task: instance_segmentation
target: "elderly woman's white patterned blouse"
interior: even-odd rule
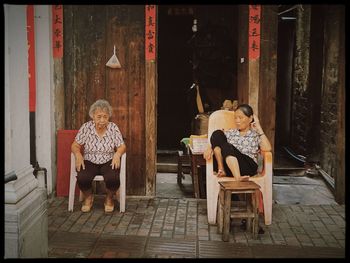
[[[257,159],[259,148],[259,146],[261,139],[256,131],[251,129],[248,130],[245,135],[240,135],[239,130],[237,129],[230,129],[224,132],[227,138],[228,142],[237,148],[240,152],[249,156],[250,157],[257,163]]]
[[[102,164],[107,162],[112,159],[115,152],[115,149],[124,143],[122,135],[118,127],[115,123],[109,122],[107,126],[107,130],[101,139],[97,134],[94,122],[92,120],[83,124],[76,135],[75,140],[79,145],[84,145],[84,159],[96,164]]]

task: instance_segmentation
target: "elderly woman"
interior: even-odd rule
[[[120,178],[119,180],[121,158],[122,154],[126,152],[126,147],[121,133],[118,127],[115,123],[109,122],[109,119],[112,115],[112,108],[109,103],[105,100],[100,99],[91,105],[89,112],[91,120],[83,124],[79,130],[71,147],[72,152],[74,153],[77,173],[77,183],[84,196],[81,212],[89,212],[93,205],[92,181],[95,175],[99,174],[103,175],[106,186],[107,195],[104,204],[105,212],[113,212],[114,208],[113,194],[116,192],[117,198],[119,201],[119,192]],[[82,147],[84,152],[82,153]]]
[[[259,149],[263,151],[271,151],[271,145],[260,124],[258,117],[253,113],[253,109],[247,104],[240,104],[235,111],[235,122],[237,128],[226,130],[228,131],[217,130],[213,132],[210,139],[211,145],[203,154],[204,158],[208,160],[212,157],[213,153],[217,162],[217,166],[218,170],[217,177],[232,176],[239,181],[249,180],[249,176],[252,176],[256,174],[258,169],[257,158]]]

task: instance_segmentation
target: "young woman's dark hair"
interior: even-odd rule
[[[253,110],[251,106],[247,104],[240,104],[237,108],[236,110],[240,109],[247,117],[249,117],[253,115]]]

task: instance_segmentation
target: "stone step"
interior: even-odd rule
[[[303,167],[280,167],[276,168],[273,168],[273,175],[276,176],[305,176],[305,171],[307,170]]]

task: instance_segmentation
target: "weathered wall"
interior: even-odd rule
[[[339,22],[338,11],[336,7],[329,7],[325,13],[324,47],[325,52],[324,63],[323,84],[321,108],[321,133],[320,140],[321,148],[320,159],[323,169],[330,175],[334,177],[337,168],[336,161],[337,138],[338,128],[337,124],[338,120],[338,97],[337,95],[340,89],[344,89],[345,87],[339,85],[339,48],[340,26]]]
[[[293,96],[292,127],[292,147],[299,154],[304,154],[310,161],[319,161],[323,170],[333,177],[336,175],[337,149],[339,146],[337,142],[337,135],[339,131],[338,121],[346,118],[338,109],[339,101],[338,93],[340,89],[345,89],[344,85],[340,85],[340,71],[342,67],[339,59],[341,34],[340,29],[341,18],[339,10],[343,7],[331,6],[325,6],[316,8],[304,5],[298,9],[296,27],[296,51],[294,61]],[[311,19],[324,14],[323,25],[313,25],[311,33],[310,30]],[[317,48],[316,42],[318,37],[322,37],[323,45]],[[324,51],[318,54],[310,55],[315,48]],[[310,34],[314,36],[313,41],[314,45],[310,45]],[[320,30],[321,36],[316,36],[319,34],[313,30]],[[319,109],[319,117],[314,109]],[[320,59],[316,64],[314,59]],[[319,62],[322,65],[320,70]]]
[[[305,154],[306,151],[307,123],[306,117],[308,109],[307,92],[308,87],[309,65],[309,55],[310,25],[311,11],[310,6],[303,6],[304,9],[298,8],[297,12],[296,29],[296,39],[294,63],[294,76],[292,85],[293,87],[292,119],[293,126],[292,131],[292,146],[298,153]]]

